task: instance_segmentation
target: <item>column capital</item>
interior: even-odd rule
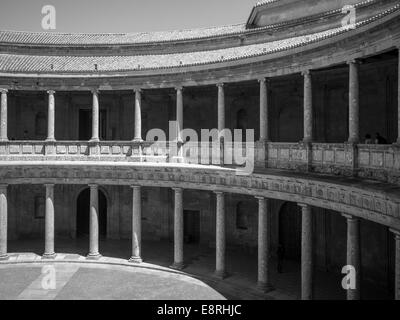
[[[88,185],[91,189],[96,188],[98,188],[98,184],[97,184],[91,183],[93,184],[88,184]]]
[[[55,184],[53,183],[46,183],[43,185],[47,188],[54,188]]]
[[[140,189],[141,189],[142,186],[136,185],[131,185],[132,190],[133,189],[137,189],[135,190]]]
[[[175,187],[174,187],[171,189],[178,193],[182,193],[183,192],[183,188]]]
[[[101,91],[97,88],[91,88],[90,90],[93,95],[98,95],[100,92]]]
[[[389,231],[393,233],[395,235],[396,239],[396,240],[400,240],[400,230],[398,230],[390,228]]]
[[[346,218],[346,219],[351,221],[355,221],[359,220],[359,218],[350,214],[344,213],[342,213],[342,216]]]
[[[0,88],[0,92],[1,94],[5,94],[8,93],[8,89],[4,88]]]
[[[218,83],[215,85],[219,88],[223,88],[225,85],[222,81],[221,83]]]
[[[301,75],[304,76],[310,76],[311,74],[311,70],[310,69],[306,69],[302,71],[301,70]]]
[[[50,90],[46,91],[48,93],[46,94],[53,95],[57,92],[54,90]]]
[[[257,81],[260,83],[270,83],[271,79],[268,77],[260,77],[262,78],[258,78]]]
[[[346,61],[346,64],[350,65],[351,64],[360,65],[362,62],[359,60],[355,59],[351,59],[351,60]]]
[[[133,91],[136,93],[141,93],[143,90],[140,88],[133,88]]]
[[[253,196],[258,200],[267,200],[267,198],[263,196]]]
[[[175,89],[177,92],[181,91],[182,93],[183,89],[183,86],[176,86]]]
[[[8,184],[0,184],[0,191],[6,191],[8,187]]]
[[[310,208],[312,207],[308,204],[300,203],[298,203],[296,204],[302,208]]]
[[[224,195],[225,193],[226,192],[220,191],[212,191],[217,195]]]

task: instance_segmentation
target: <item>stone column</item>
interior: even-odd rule
[[[353,60],[348,62],[349,68],[349,137],[348,142],[355,144],[359,143],[359,79],[358,75],[359,71],[359,63]]]
[[[175,195],[174,210],[174,262],[171,268],[178,269],[183,269],[184,267],[183,249],[184,233],[183,209],[183,189],[179,188],[174,188]]]
[[[4,260],[8,258],[7,249],[7,221],[8,217],[7,198],[7,185],[5,184],[1,184],[0,187],[0,260]]]
[[[49,90],[48,92],[47,90],[48,96],[48,124],[47,137],[46,141],[55,141],[55,96],[54,98],[55,91],[51,90]]]
[[[134,141],[138,142],[142,142],[142,127],[141,108],[141,89],[135,89],[135,120],[134,137]]]
[[[133,186],[133,197],[132,220],[132,256],[129,261],[136,263],[142,263],[141,254],[141,186]]]
[[[268,116],[269,112],[268,107],[268,86],[269,80],[265,78],[259,80],[260,86],[260,138],[259,140],[263,142],[268,141],[269,141],[269,127]]]
[[[94,184],[90,185],[90,222],[89,239],[90,237],[89,251],[88,258],[96,259],[100,257],[99,250],[99,223],[98,200],[98,186]]]
[[[223,142],[224,134],[223,136],[223,131],[225,128],[225,102],[224,87],[224,83],[219,83],[221,84],[217,84],[218,90],[218,122],[219,140]]]
[[[1,97],[1,107],[0,116],[1,120],[0,129],[0,141],[8,141],[8,137],[7,128],[8,124],[7,115],[7,96],[8,90],[6,89],[0,89]]]
[[[398,105],[398,133],[397,144],[399,144],[400,146],[400,46],[398,46],[398,101],[397,99]]]
[[[356,274],[356,289],[347,289],[347,300],[360,300],[360,283],[361,263],[360,240],[360,234],[359,219],[350,215],[343,214],[347,221],[347,265],[354,267]]]
[[[92,92],[92,137],[90,141],[93,142],[99,142],[99,97],[98,99],[99,91],[95,89]]]
[[[226,217],[225,208],[225,196],[223,192],[216,192],[216,269],[215,274],[217,277],[222,279],[226,277],[226,271],[225,260],[226,248],[225,215]]]
[[[313,299],[313,245],[312,241],[313,237],[312,228],[312,215],[311,206],[303,204],[298,204],[301,208],[302,214],[302,223],[301,256],[301,300],[309,300]]]
[[[304,135],[303,142],[311,143],[313,139],[313,119],[312,96],[312,80],[310,70],[305,70],[307,71],[302,72],[302,74],[304,78]]]
[[[395,239],[395,300],[400,300],[400,230],[398,230],[390,229],[390,231],[394,233]]]
[[[176,121],[177,131],[176,136],[177,140],[177,153],[174,161],[177,162],[183,162],[183,146],[182,148],[183,142],[182,136],[183,124],[183,88],[181,87],[177,87],[176,90]]]
[[[45,212],[45,251],[42,258],[55,258],[54,241],[54,184],[45,184],[46,189]]]
[[[262,291],[267,292],[272,290],[272,287],[270,283],[269,270],[270,245],[269,240],[269,213],[268,200],[263,197],[256,197],[258,200],[258,265],[258,286]]]

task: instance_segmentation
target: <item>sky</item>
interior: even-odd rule
[[[132,32],[176,30],[245,23],[254,4],[260,0],[123,0],[0,0],[0,30],[36,31],[93,33]],[[56,10],[56,30],[42,30],[42,20],[45,15],[41,13],[44,5],[52,5]]]

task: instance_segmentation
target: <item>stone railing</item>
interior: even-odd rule
[[[282,143],[274,142],[249,144],[241,143],[225,143],[223,153],[220,146],[208,143],[186,142],[179,153],[177,143],[158,142],[106,141],[97,142],[77,141],[59,141],[55,142],[33,141],[10,141],[0,143],[0,161],[58,160],[73,161],[79,160],[84,161],[115,161],[165,163],[178,162],[207,165],[244,166],[247,161],[254,163],[254,168],[267,168],[291,170],[301,172],[313,172],[347,176],[355,176],[400,184],[400,146],[394,145],[363,145],[316,143],[309,144],[299,143]]]

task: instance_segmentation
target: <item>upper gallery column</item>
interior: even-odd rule
[[[218,125],[219,139],[220,143],[222,141],[223,143],[224,134],[223,136],[223,131],[225,128],[225,100],[224,85],[223,83],[219,83],[218,85],[217,83],[218,91]]]
[[[273,288],[270,283],[269,270],[270,243],[269,240],[269,203],[267,199],[263,197],[256,197],[258,200],[258,264],[258,288],[265,292],[269,291]]]
[[[48,124],[47,137],[46,141],[55,141],[55,96],[54,98],[55,91],[51,90],[49,90],[48,92],[47,90],[48,96]]]
[[[135,117],[134,136],[134,141],[138,142],[142,142],[142,127],[141,108],[141,89],[136,88],[134,91],[135,91]]]
[[[90,200],[89,225],[90,223],[89,230],[89,251],[88,258],[100,258],[99,249],[99,224],[98,191],[98,186],[94,184],[90,186]]]
[[[1,122],[0,127],[0,141],[8,141],[7,128],[8,121],[7,118],[7,96],[8,90],[6,89],[1,89],[0,87],[1,99],[1,105],[0,118]]]
[[[96,88],[91,91],[92,93],[92,136],[90,140],[90,141],[94,142],[98,142],[99,140],[99,97],[98,99],[99,92]]]
[[[310,70],[305,70],[307,71],[302,72],[302,74],[304,78],[304,115],[304,135],[303,142],[312,142],[313,136],[313,119],[312,96],[312,80]]]
[[[184,265],[183,254],[184,228],[183,213],[183,189],[179,188],[173,188],[175,194],[174,199],[175,199],[174,204],[174,262],[171,267],[175,269],[183,269]]]
[[[3,260],[8,258],[7,251],[7,220],[8,216],[7,199],[7,185],[5,184],[1,184],[0,187],[0,260],[4,259]]]
[[[182,137],[183,123],[183,88],[181,87],[176,87],[176,131],[177,129],[176,136],[177,148],[177,152],[175,160],[177,162],[183,162],[183,147],[182,149],[183,141]]]
[[[45,184],[46,189],[45,212],[45,251],[42,258],[55,258],[54,241],[54,184]]]
[[[391,229],[390,231],[394,233],[395,237],[395,300],[400,300],[400,231],[398,230]]]
[[[269,112],[268,99],[268,95],[269,79],[263,78],[259,80],[260,86],[260,141],[269,141],[269,125],[268,118]]]
[[[223,279],[226,275],[225,257],[226,243],[226,231],[225,233],[226,227],[225,222],[226,218],[225,207],[225,196],[223,192],[216,192],[216,268],[215,275],[218,277]]]
[[[360,232],[359,219],[351,215],[343,214],[347,221],[347,265],[354,267],[356,278],[355,285],[356,285],[355,289],[351,289],[351,288],[347,290],[347,300],[360,300],[360,283],[361,263],[360,240]]]
[[[312,241],[313,237],[312,228],[312,213],[311,206],[303,204],[298,204],[301,208],[302,214],[302,224],[301,247],[301,300],[309,300],[313,299],[313,245]]]
[[[349,137],[348,142],[355,144],[359,142],[359,62],[354,60],[348,62],[349,68]]]
[[[398,101],[398,134],[397,143],[400,144],[400,44],[398,47]]]

